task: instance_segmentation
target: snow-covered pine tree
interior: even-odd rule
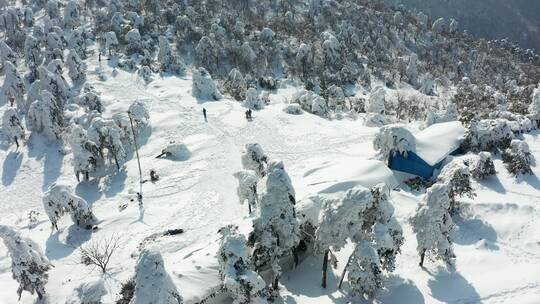
[[[380,86],[378,86],[371,92],[365,106],[365,110],[367,113],[380,114],[384,114],[385,112],[385,101],[386,91]]]
[[[57,222],[64,214],[69,213],[74,224],[80,227],[88,229],[95,223],[96,219],[91,209],[91,206],[82,198],[74,194],[72,190],[69,186],[57,184],[52,184],[46,192],[45,192],[42,200],[45,211],[51,222],[53,229],[58,229]]]
[[[219,232],[222,236],[218,253],[219,271],[222,288],[233,297],[233,304],[266,303],[266,299],[268,292],[265,281],[254,271],[254,267],[251,260],[250,251],[245,236],[238,231],[238,227],[229,225],[220,229]]]
[[[468,166],[464,164],[462,160],[454,160],[443,167],[438,177],[438,182],[446,185],[450,199],[449,212],[452,216],[460,212],[461,208],[458,198],[466,196],[470,198],[474,198],[475,194],[471,184],[471,174]]]
[[[415,151],[416,147],[415,138],[411,132],[403,126],[399,125],[388,125],[382,127],[376,135],[373,142],[373,148],[377,151],[379,159],[383,161],[387,161],[396,153],[402,154],[407,156],[408,151]]]
[[[185,67],[178,56],[174,54],[168,40],[165,36],[160,36],[158,40],[159,44],[158,61],[160,62],[162,71],[172,73],[179,74],[184,73]]]
[[[82,106],[86,107],[89,111],[97,111],[98,113],[102,113],[104,109],[103,104],[100,97],[95,93],[93,91],[89,91],[79,96],[78,103]]]
[[[10,144],[13,140],[15,142],[17,149],[25,138],[25,130],[17,113],[16,109],[12,107],[8,107],[3,115],[2,123],[2,127],[3,133],[8,137],[8,141]]]
[[[258,177],[254,171],[248,170],[242,170],[234,174],[234,177],[237,178],[239,184],[237,189],[237,193],[239,198],[240,204],[243,204],[247,199],[249,212],[251,215],[252,209],[256,204],[257,200],[257,189]]]
[[[540,127],[540,86],[533,91],[532,100],[531,104],[529,105],[528,112],[531,116],[536,122],[537,126]]]
[[[504,163],[507,169],[511,174],[515,176],[526,175],[532,175],[533,173],[531,169],[532,155],[529,148],[528,144],[524,141],[513,139],[509,147],[503,152],[502,157]]]
[[[496,175],[495,167],[491,157],[491,153],[487,152],[480,152],[472,161],[470,165],[470,169],[471,175],[475,178],[480,180],[486,178],[490,176]]]
[[[246,99],[245,99],[243,104],[246,108],[254,110],[260,110],[264,107],[264,103],[260,97],[258,92],[255,88],[251,87],[246,92]]]
[[[217,48],[212,39],[207,36],[203,36],[199,41],[195,49],[195,53],[197,66],[202,67],[206,70],[211,71],[217,71],[218,66],[217,65],[217,56],[216,52]]]
[[[259,178],[266,176],[266,166],[268,162],[268,158],[260,145],[256,143],[251,144],[245,144],[246,151],[242,154],[241,159],[243,168],[247,170],[251,170],[255,172]]]
[[[326,93],[328,101],[328,107],[332,110],[339,112],[342,112],[347,110],[345,95],[344,94],[342,89],[343,88],[333,85],[328,88]]]
[[[482,151],[503,150],[509,147],[510,143],[514,137],[514,136],[507,119],[486,119],[478,121],[475,120],[471,121],[466,133],[466,137],[461,146],[464,151],[473,151],[475,152]]]
[[[41,63],[43,59],[40,42],[32,35],[27,35],[24,45],[24,56],[26,64],[29,70],[28,80],[32,83],[37,79],[38,75],[38,68]]]
[[[138,54],[142,54],[143,52],[143,45],[142,41],[141,36],[138,29],[131,29],[125,36],[125,40],[127,44],[126,47],[126,53],[127,55]]]
[[[71,29],[78,25],[80,21],[79,10],[79,5],[77,1],[73,0],[69,0],[65,5],[63,12],[63,17],[64,27],[68,29]]]
[[[449,211],[450,205],[450,198],[448,195],[448,189],[445,184],[437,183],[428,189],[425,198],[425,204],[419,206],[419,208],[415,216],[411,218],[410,222],[417,239],[418,244],[417,249],[420,259],[419,265],[423,266],[425,255],[431,256],[436,259],[444,261],[447,265],[451,265],[452,261],[455,256],[450,235],[451,231],[455,228]]]
[[[46,294],[45,290],[45,286],[48,280],[48,272],[52,265],[41,251],[40,247],[35,242],[28,238],[24,237],[16,230],[8,226],[0,225],[0,238],[2,238],[11,259],[11,268],[13,277],[19,284],[17,291],[20,300],[21,295],[23,291],[27,291],[32,294],[36,293],[39,299],[43,299]]]
[[[204,100],[218,100],[222,98],[221,94],[217,88],[212,78],[206,69],[202,67],[194,70],[193,73],[192,93],[194,97]]]
[[[78,181],[80,180],[79,174],[83,174],[83,179],[88,180],[89,178],[89,174],[94,171],[99,164],[103,161],[98,146],[93,142],[89,140],[86,130],[79,125],[74,125],[69,134],[67,140],[71,148],[73,154],[73,158],[72,162],[75,174]]]
[[[224,85],[226,92],[230,94],[234,99],[239,101],[245,99],[245,95],[247,87],[247,85],[241,72],[237,69],[232,69],[228,75],[225,81]]]
[[[78,82],[85,79],[86,77],[86,66],[85,64],[74,49],[70,49],[66,60],[66,63],[68,67],[68,74],[74,83]]]
[[[150,117],[146,104],[140,101],[135,101],[129,106],[128,111],[129,115],[133,121],[135,131],[136,135],[147,126],[148,126]]]
[[[115,32],[111,31],[110,32],[106,32],[104,36],[105,38],[105,46],[108,51],[109,56],[112,56],[115,51],[118,50],[119,43],[116,35]]]
[[[47,68],[40,66],[38,70],[42,93],[44,90],[49,92],[53,95],[58,107],[63,110],[67,102],[70,95],[67,83],[62,75],[62,62],[58,59],[53,59],[49,64]]]
[[[78,27],[70,31],[68,36],[67,39],[68,48],[70,49],[74,49],[82,60],[87,58],[86,53],[86,48],[87,48],[85,35],[84,28],[82,27]]]
[[[64,117],[63,113],[57,104],[57,102],[52,94],[46,90],[42,90],[40,99],[34,101],[30,106],[27,117],[27,124],[29,130],[44,134],[48,138],[52,140],[60,139],[65,124],[64,121]]]
[[[135,278],[134,280],[135,286],[133,297],[129,303],[132,304],[146,304],[150,303],[155,304],[182,304],[183,300],[167,271],[166,272],[164,261],[160,252],[154,249],[144,249],[140,255],[137,264]]]
[[[369,298],[373,298],[378,291],[383,287],[384,275],[381,270],[381,266],[377,252],[368,241],[363,240],[356,245],[349,264],[348,265],[348,286],[347,290],[350,295],[354,297]]]
[[[281,269],[279,262],[281,258],[292,255],[296,263],[297,259],[296,251],[300,240],[299,220],[296,218],[295,207],[295,196],[291,181],[286,171],[284,170],[283,163],[279,161],[273,161],[268,167],[268,173],[265,178],[261,182],[265,187],[262,192],[259,200],[260,208],[260,213],[258,218],[254,219],[253,224],[253,230],[250,234],[248,243],[253,249],[253,260],[255,265],[258,270],[268,267],[272,270],[273,276],[273,281],[272,286],[273,290],[278,290],[278,282],[281,275]]]
[[[105,149],[110,163],[113,159],[118,170],[120,169],[120,165],[125,159],[127,157],[125,148],[122,140],[125,134],[121,128],[111,119],[105,119],[101,117],[95,117],[91,122],[90,126],[88,129],[88,136],[89,140],[95,143],[99,148],[100,154],[104,155]]]
[[[15,67],[17,63],[17,56],[15,52],[2,40],[1,42],[0,40],[0,61],[2,64],[6,61],[12,63]]]
[[[5,61],[3,65],[5,74],[4,82],[0,94],[0,103],[7,103],[12,106],[16,106],[22,110],[26,109],[24,101],[25,86],[14,65],[10,61]]]

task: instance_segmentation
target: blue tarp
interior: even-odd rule
[[[413,152],[409,151],[406,158],[404,155],[397,153],[390,157],[388,166],[393,170],[398,171],[404,172],[419,176],[423,178],[427,179],[431,178],[433,174],[436,169],[440,169],[444,160],[441,161],[433,166],[432,166],[427,163],[421,158]]]

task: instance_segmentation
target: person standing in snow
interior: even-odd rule
[[[205,108],[203,108],[203,114],[205,122],[207,122],[207,116],[206,112],[207,112]]]

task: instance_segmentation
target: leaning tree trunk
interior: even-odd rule
[[[425,249],[423,250],[422,251],[420,255],[420,261],[419,266],[422,267],[423,267],[424,260],[426,251]]]
[[[354,252],[353,252],[348,259],[347,264],[346,264],[344,269],[343,270],[338,287],[338,289],[341,289],[342,284],[348,267],[352,259]]]
[[[329,250],[326,250],[324,254],[323,260],[322,273],[322,288],[326,288],[327,286],[327,272],[328,264]]]

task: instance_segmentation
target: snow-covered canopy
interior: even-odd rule
[[[466,130],[459,121],[453,121],[451,122],[441,123],[435,124],[427,128],[415,135],[416,139],[416,149],[415,153],[430,165],[433,166],[441,161],[454,151],[459,148],[461,141],[465,135]]]
[[[317,169],[311,170],[305,174],[305,181],[308,186],[309,193],[334,193],[347,190],[359,185],[369,188],[381,183],[385,184],[390,188],[395,188],[398,184],[391,170],[383,162],[375,160],[369,160],[357,157],[343,157],[327,163],[322,164]]]

